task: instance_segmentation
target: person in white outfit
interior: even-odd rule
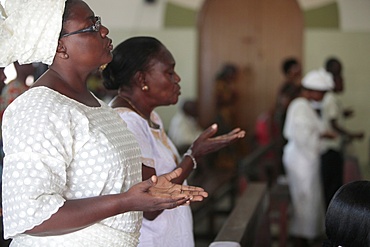
[[[287,110],[287,116],[283,132],[284,136],[287,140],[287,144],[284,148],[283,159],[284,167],[286,171],[292,202],[292,215],[290,223],[290,234],[293,238],[296,246],[308,246],[308,241],[324,235],[324,208],[322,187],[320,173],[320,138],[332,137],[332,134],[325,131],[324,126],[315,108],[323,98],[326,92],[332,89],[333,85],[332,76],[323,70],[315,70],[308,73],[302,80],[302,91],[300,96],[292,101]]]
[[[168,131],[168,135],[174,144],[177,148],[180,154],[184,153],[204,130],[199,124],[197,120],[198,114],[197,101],[188,99],[181,103],[181,107],[180,107],[178,112],[175,114],[171,120]]]
[[[113,59],[103,71],[104,85],[108,90],[117,90],[117,96],[113,98],[109,105],[114,109],[127,124],[128,129],[135,135],[142,152],[141,162],[143,179],[149,177],[169,172],[180,166],[183,170],[181,176],[171,181],[180,184],[187,184],[186,179],[197,167],[202,156],[228,146],[245,136],[245,131],[237,128],[223,135],[215,136],[218,126],[214,124],[205,130],[192,144],[188,150],[181,159],[175,146],[165,133],[162,120],[155,110],[158,106],[165,106],[177,103],[181,90],[179,83],[181,79],[175,70],[175,60],[171,53],[160,41],[153,37],[140,36],[127,39],[120,43],[113,51]],[[155,212],[144,212],[144,217],[142,227],[140,231],[139,247],[194,247],[192,214],[190,207],[184,206],[169,210],[159,210]]]

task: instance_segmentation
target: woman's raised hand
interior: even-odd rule
[[[208,128],[196,139],[192,145],[192,154],[196,159],[202,156],[219,150],[231,144],[240,139],[245,137],[246,132],[240,128],[236,128],[226,134],[214,137],[213,137],[216,133],[218,128],[217,124],[213,124]]]

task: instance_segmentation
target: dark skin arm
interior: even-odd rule
[[[349,109],[344,109],[342,113],[343,115],[343,117],[348,118],[352,117],[354,115],[354,111],[353,110],[348,108]]]
[[[153,211],[165,209],[170,209],[188,203],[190,199],[199,200],[208,195],[202,188],[191,186],[178,185],[169,182],[181,174],[181,169],[177,169],[172,172],[159,177],[153,176],[149,179],[133,186],[126,192],[120,194],[99,196],[90,198],[71,200],[66,201],[62,207],[46,221],[30,230],[26,231],[26,234],[38,236],[60,235],[76,231],[89,226],[104,219],[112,216],[130,211]]]
[[[217,131],[217,125],[213,125],[208,128],[196,139],[192,145],[192,154],[196,160],[205,155],[219,150],[224,147],[230,145],[239,139],[243,138],[245,135],[245,131],[243,131],[239,128],[237,128],[228,133],[224,135],[213,137]],[[189,156],[185,156],[179,165],[183,171],[181,175],[171,181],[177,184],[183,184],[184,180],[188,177],[193,170],[194,165],[192,160]],[[143,180],[148,178],[156,173],[155,169],[143,165],[142,172]],[[149,220],[154,220],[163,210],[162,211],[148,212],[144,212],[144,217]]]
[[[357,132],[351,133],[339,125],[336,119],[332,119],[330,122],[333,129],[335,130],[342,135],[347,136],[350,140],[355,139],[362,139],[364,137],[364,133],[362,132]]]
[[[217,151],[232,144],[238,140],[245,137],[245,131],[241,130],[240,128],[236,128],[226,134],[214,137],[215,134],[217,133],[218,127],[215,123],[208,128],[204,131],[202,133],[193,143],[191,147],[192,151],[192,154],[196,161],[203,156]],[[181,185],[184,181],[190,174],[193,170],[194,165],[192,160],[189,156],[185,156],[181,163],[178,165],[183,169],[183,173],[180,176],[173,180],[173,182]]]
[[[156,174],[156,173],[155,169],[144,165],[142,165],[142,176],[143,180],[146,180],[147,178],[152,176]],[[159,210],[155,211],[144,211],[143,213],[143,217],[147,219],[147,220],[153,220],[164,211],[162,210]]]

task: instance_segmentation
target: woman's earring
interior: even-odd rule
[[[108,64],[104,64],[99,67],[99,71],[101,72],[106,68]]]
[[[148,91],[149,89],[150,88],[146,85],[145,84],[142,88],[142,91]]]

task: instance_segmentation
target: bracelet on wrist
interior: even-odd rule
[[[197,167],[197,163],[193,155],[192,156],[192,151],[190,147],[185,154],[184,153],[183,157],[187,156],[192,160],[193,164],[193,169],[196,169]]]

